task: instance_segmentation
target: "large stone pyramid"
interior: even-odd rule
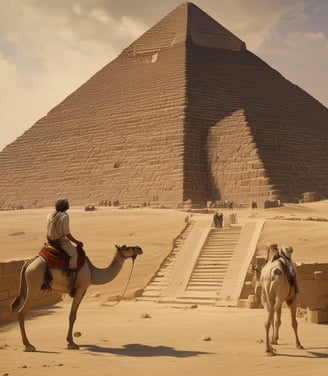
[[[186,202],[198,205],[210,200],[231,200],[237,203],[272,200],[291,200],[305,192],[315,191],[322,197],[328,196],[328,109],[304,91],[290,82],[247,49],[244,43],[192,3],[183,3],[128,47],[113,61],[98,72],[0,153],[0,206],[37,206],[52,205],[58,196],[67,196],[72,204],[98,203],[105,200],[118,201],[122,204],[160,204],[176,206]]]

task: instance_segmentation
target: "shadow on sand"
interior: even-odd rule
[[[163,356],[181,358],[203,355],[211,353],[198,351],[177,350],[171,347],[163,346],[152,346],[141,344],[128,344],[120,348],[115,348],[105,347],[94,345],[80,345],[81,350],[83,348],[93,353],[105,353],[125,356],[138,357],[159,357]]]
[[[323,352],[315,351],[311,351],[311,350],[311,349],[307,349],[303,352],[301,349],[301,352],[299,354],[295,354],[279,353],[274,354],[277,356],[291,357],[298,358],[309,358],[316,359],[320,358],[325,359],[323,358],[328,358],[328,348],[316,348],[312,350],[325,350]]]

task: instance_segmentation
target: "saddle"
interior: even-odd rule
[[[40,251],[39,254],[44,260],[47,264],[49,268],[55,268],[67,270],[69,269],[69,261],[70,257],[65,251],[56,248],[45,242],[44,245]],[[80,269],[84,265],[86,254],[82,247],[77,247],[77,252],[78,256],[77,263],[77,268]]]
[[[296,272],[292,263],[290,259],[283,255],[281,255],[278,259],[278,260],[282,266],[283,269],[287,278],[287,280],[289,284],[291,287],[295,287],[295,292],[298,293],[299,291],[296,276]]]

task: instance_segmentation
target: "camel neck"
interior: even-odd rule
[[[125,260],[125,258],[118,252],[117,252],[112,261],[108,266],[102,269],[96,267],[89,261],[91,277],[91,284],[96,285],[105,284],[113,280],[119,273]]]

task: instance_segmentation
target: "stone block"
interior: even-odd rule
[[[259,301],[257,295],[249,294],[251,295],[249,295],[247,300],[250,308],[258,308],[259,306]]]
[[[325,273],[322,271],[316,271],[312,274],[314,275],[314,279],[317,280],[321,280],[325,279]]]
[[[328,273],[328,263],[322,263],[324,264],[320,264],[320,270],[321,270]]]
[[[312,310],[308,308],[307,309],[307,318],[308,322],[317,324],[324,323],[328,322],[328,309],[327,311],[319,310]]]
[[[4,301],[8,299],[9,295],[9,292],[7,291],[0,291],[0,301]]]
[[[4,272],[5,268],[3,263],[0,263],[0,284],[1,282],[1,278],[4,274]]]
[[[303,269],[304,272],[309,273],[314,273],[317,269],[317,263],[313,263],[311,264],[304,264],[302,265]]]

